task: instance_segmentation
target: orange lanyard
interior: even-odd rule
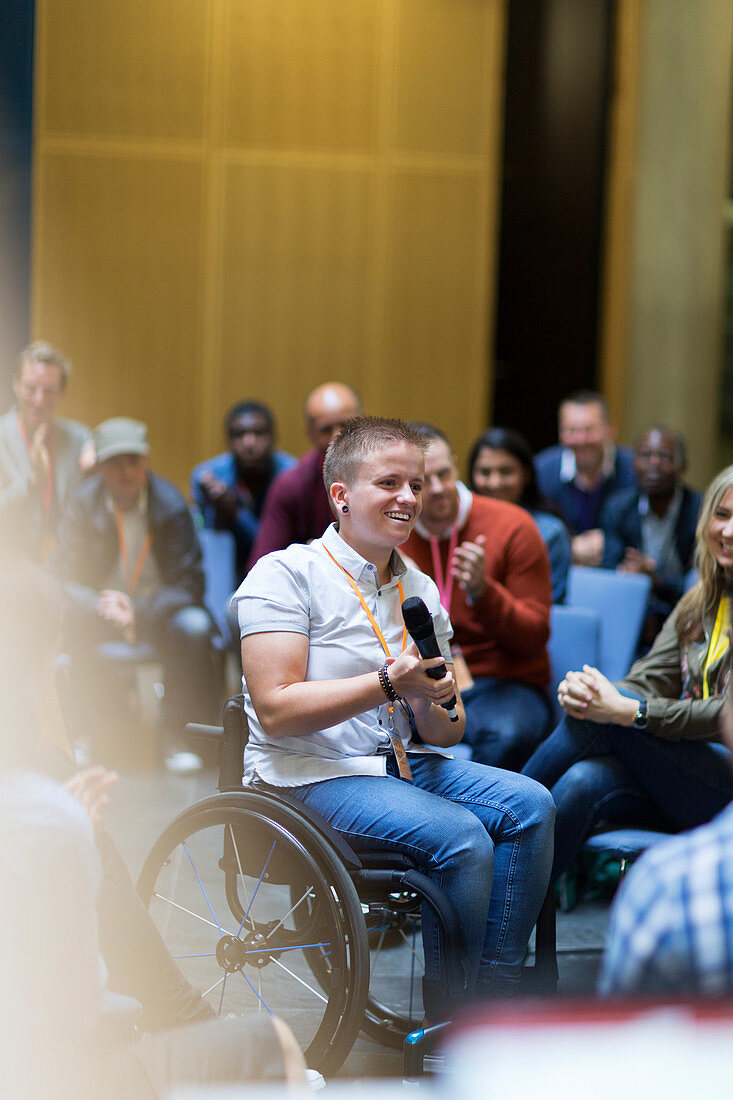
[[[413,777],[401,739],[394,731],[394,704],[388,701],[389,729],[388,735],[394,752],[400,777],[407,782],[414,782]],[[338,566],[347,578],[368,617],[374,632],[379,640],[387,657],[391,657],[391,652],[384,636],[358,587],[349,573],[337,560],[324,545],[326,552],[334,563]],[[407,629],[403,622],[402,650],[404,653],[407,643]],[[404,600],[404,593],[400,580],[397,581],[401,604]]]
[[[49,430],[47,426],[47,438],[46,443],[49,456],[49,467],[47,473],[45,490],[43,496],[43,505],[44,511],[48,514],[50,510],[53,496],[54,462],[53,433],[49,434]],[[32,442],[28,437],[23,422],[18,412],[17,417],[19,429],[27,451],[30,456],[32,446]]]
[[[141,551],[130,576],[127,545],[123,522],[119,510],[115,507],[115,513],[122,568],[128,595],[132,596],[138,584],[144,567],[152,547],[152,534],[148,531]]]
[[[391,657],[391,652],[382,632],[358,587],[349,573],[337,560],[324,545],[324,548],[331,559],[345,575],[361,604],[368,617],[373,630],[381,644],[387,657]],[[403,653],[407,645],[407,629],[403,622],[402,651]],[[404,600],[404,595],[402,586],[400,581],[397,581],[401,604]]]

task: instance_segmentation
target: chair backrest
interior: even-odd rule
[[[569,573],[566,605],[577,608],[591,608],[600,615],[601,630],[598,668],[612,681],[618,680],[627,674],[636,654],[651,587],[651,580],[647,575],[617,572],[612,570],[579,566],[571,566]]]
[[[206,581],[205,604],[217,625],[223,637],[228,641],[230,637],[230,630],[227,620],[227,611],[229,600],[236,585],[235,572],[235,543],[231,532],[202,527],[197,529],[198,538],[202,553],[202,563]]]
[[[598,612],[587,608],[577,608],[564,605],[552,605],[550,615],[550,637],[548,643],[548,651],[551,668],[551,678],[549,689],[555,714],[558,721],[562,718],[563,712],[557,700],[557,687],[568,670],[582,668],[582,664],[598,665],[600,650],[601,624]]]

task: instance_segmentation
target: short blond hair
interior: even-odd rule
[[[339,434],[329,445],[324,461],[323,476],[326,490],[330,497],[331,486],[337,482],[352,484],[361,463],[373,452],[394,443],[406,443],[424,454],[430,442],[399,419],[384,418],[369,416],[358,416],[348,419]]]

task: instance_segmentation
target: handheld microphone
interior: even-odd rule
[[[409,597],[402,602],[402,612],[405,625],[415,643],[422,658],[427,659],[443,656],[440,650],[435,633],[432,617],[424,601],[418,597]],[[454,694],[449,700],[441,705],[448,713],[451,722],[456,722],[459,718],[456,708],[456,697]],[[426,670],[428,676],[436,680],[442,679],[446,672],[446,667],[444,662],[441,666],[436,666]]]

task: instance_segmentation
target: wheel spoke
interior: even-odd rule
[[[241,860],[235,835],[232,825],[228,823],[227,827],[229,831],[232,845],[235,854],[238,870],[238,874],[242,880],[242,885],[245,896],[245,905],[249,908],[249,902],[247,892],[247,887]]]
[[[417,951],[414,945],[414,929],[412,941],[409,937],[405,935],[404,930],[400,928],[399,932],[400,936],[407,946],[413,957],[413,962],[415,960],[422,970],[424,970],[424,963]]]
[[[278,922],[268,934],[266,940],[270,938],[275,931],[282,926],[289,916],[291,916],[297,909],[311,894],[312,889],[310,886],[303,895],[288,911]]]
[[[239,927],[237,934],[239,936],[247,920],[251,908],[267,870],[271,858],[276,846],[277,841],[273,841],[271,848],[260,875],[252,895]]]
[[[174,908],[186,913],[198,921],[202,922],[210,927],[215,928],[222,934],[233,935],[233,933],[222,931],[221,926],[212,922],[170,898],[155,891],[152,896],[157,899],[166,903]]]
[[[307,989],[313,994],[322,1002],[327,1005],[328,999],[301,978],[278,960],[273,958],[272,962],[285,971],[288,975]]]
[[[264,1008],[270,1016],[274,1014],[261,996],[261,971],[258,971],[258,986],[260,987],[259,991],[255,988],[253,984],[244,972],[241,969],[239,972],[246,983],[258,999],[260,1008]]]
[[[373,960],[370,965],[371,973],[375,973],[377,968],[386,933],[386,926],[382,928],[380,937],[377,946],[374,950],[373,956]]]
[[[220,985],[226,980],[226,974],[201,994],[202,999],[205,997]]]
[[[198,882],[204,897],[218,929],[222,936],[225,934],[220,924],[206,890],[190,853],[187,843],[184,840],[183,846],[195,876]]]

